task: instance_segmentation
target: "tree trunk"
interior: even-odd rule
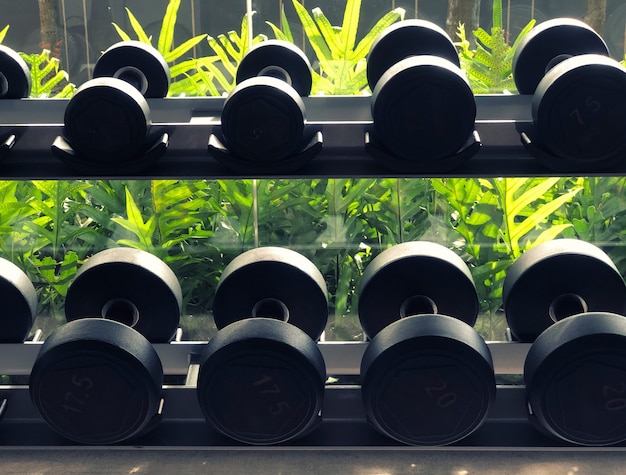
[[[39,8],[41,44],[42,49],[47,49],[51,51],[53,56],[59,58],[61,50],[62,38],[60,27],[60,16],[58,6],[58,0],[38,0]]]
[[[586,0],[586,12],[584,20],[590,26],[599,34],[603,36],[605,32],[605,27],[607,4],[607,0]]]
[[[457,30],[459,22],[463,23],[468,33],[473,31],[478,27],[480,7],[480,0],[448,0],[448,10],[446,22],[446,30],[454,42],[458,40],[457,34]],[[468,34],[468,38],[470,42],[474,35]]]

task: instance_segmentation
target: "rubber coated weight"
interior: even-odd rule
[[[253,317],[267,317],[285,321],[303,331],[313,339],[318,339],[325,327],[328,314],[328,302],[326,286],[322,275],[312,262],[298,252],[289,249],[274,247],[261,247],[244,252],[231,261],[224,270],[217,287],[213,304],[213,314],[218,330],[236,321]]]
[[[373,91],[372,100],[372,115],[377,136],[395,156],[408,160],[427,163],[451,156],[460,150],[473,132],[476,113],[474,96],[468,81],[460,69],[447,60],[433,56],[418,56],[405,59],[394,65],[382,75]]]
[[[546,329],[558,321],[576,314],[591,312],[623,313],[626,294],[626,287],[619,272],[609,257],[600,249],[592,244],[573,239],[556,239],[531,248],[515,261],[508,270],[503,286],[503,301],[506,318],[512,335],[515,340],[526,342],[532,342]]]
[[[65,303],[65,313],[68,321],[91,317],[99,317],[120,322],[133,328],[152,342],[167,342],[173,337],[178,326],[182,307],[182,292],[175,274],[163,261],[148,252],[129,248],[113,248],[98,253],[89,258],[79,269],[68,288]]]
[[[84,444],[115,444],[137,436],[150,429],[159,412],[163,379],[163,369],[157,353],[146,339],[134,330],[114,321],[99,319],[84,319],[68,323],[57,329],[46,339],[32,368],[29,385],[30,396],[35,407],[45,421],[57,432],[68,439]]]
[[[0,99],[19,99],[28,97],[31,90],[31,77],[29,67],[19,54],[10,48],[0,44]]]
[[[236,77],[237,85],[226,99],[221,116],[221,127],[228,149],[235,157],[252,162],[251,167],[256,163],[276,163],[298,154],[304,147],[303,138],[306,118],[305,107],[301,97],[310,94],[312,83],[312,74],[310,64],[304,53],[291,43],[279,40],[269,40],[254,46],[243,58],[238,68]],[[239,167],[246,165],[239,162]]]
[[[373,43],[368,58],[367,71],[368,81],[372,91],[372,114],[376,140],[395,158],[405,160],[419,170],[429,170],[433,168],[453,168],[466,159],[461,155],[458,160],[452,160],[467,144],[473,134],[476,115],[475,99],[468,81],[460,68],[457,50],[448,35],[438,25],[422,20],[405,20],[388,27]],[[407,165],[402,163],[398,164],[389,159],[384,164],[389,168],[406,171]]]
[[[414,445],[444,445],[459,441],[477,429],[482,423],[495,397],[496,389],[492,358],[486,343],[468,324],[451,317],[440,315],[418,315],[402,319],[381,330],[367,347],[361,365],[362,394],[368,419],[379,431],[403,443]]]
[[[278,320],[265,318],[254,318],[233,323],[218,332],[209,342],[202,356],[198,381],[198,398],[207,420],[214,429],[227,436],[244,443],[259,445],[282,443],[304,435],[316,427],[320,422],[326,374],[324,360],[315,342],[301,330]]]
[[[370,49],[367,60],[367,79],[372,90],[388,69],[402,60],[412,56],[429,55],[448,60],[456,66],[460,68],[460,62],[457,50],[447,33],[436,24],[423,20],[414,19],[398,22],[384,30],[374,41]]]
[[[270,163],[280,161],[298,152],[301,147],[305,125],[305,107],[301,97],[287,84],[281,80],[269,77],[259,77],[247,80],[236,86],[224,103],[221,116],[222,132],[228,144],[229,150],[237,156],[249,161]]]
[[[539,336],[528,353],[524,368],[524,377],[531,419],[546,432],[562,440],[581,445],[600,446],[616,444],[626,440],[626,419],[624,415],[626,408],[626,318],[616,313],[590,312],[570,317],[556,323]]]
[[[146,98],[158,98],[167,96],[170,80],[169,67],[159,52],[154,48],[138,41],[124,41],[111,46],[98,60],[94,68],[94,79],[83,84],[69,102],[64,115],[64,134],[67,144],[53,146],[53,152],[72,166],[90,172],[111,170],[114,164],[118,170],[123,166],[127,172],[145,167],[165,151],[163,146],[152,152],[151,147],[156,146],[159,141],[149,140],[151,124],[150,111]]]
[[[17,266],[8,260],[0,258],[0,299],[3,309],[0,313],[0,343],[18,343],[24,341],[30,331],[36,314],[37,304],[37,295],[33,285],[25,273]]]
[[[64,135],[73,148],[91,162],[117,164],[131,160],[144,152],[146,147],[146,141],[151,124],[150,111],[147,103],[139,91],[123,80],[111,78],[99,78],[87,82],[79,88],[66,107],[64,118]]]
[[[312,81],[311,67],[307,57],[298,47],[288,41],[274,40],[269,40],[256,45],[245,55],[237,69],[236,78],[237,84],[255,77],[273,77],[280,80],[289,85],[301,96],[307,96],[311,93]]]
[[[362,397],[370,423],[382,433],[403,443],[414,445],[440,445],[453,443],[467,436],[481,425],[495,396],[495,378],[492,359],[486,343],[470,326],[477,319],[478,299],[469,269],[459,256],[445,247],[431,242],[406,242],[383,251],[366,268],[362,278],[359,296],[359,315],[364,331],[371,339],[361,362]]]
[[[114,44],[106,50],[96,63],[93,73],[93,78],[106,77],[111,77],[123,80],[131,85],[140,92],[143,97],[150,98],[162,98],[167,95],[170,82],[170,73],[168,64],[160,53],[153,47],[139,41],[125,41]]]
[[[472,326],[476,321],[479,303],[471,273],[462,259],[452,251],[438,244],[425,241],[414,241],[396,245],[384,251],[374,258],[366,268],[361,279],[358,307],[361,324],[367,336],[371,339],[384,328],[403,317],[419,314],[429,314],[433,313],[452,316]]]
[[[558,18],[545,21],[535,27],[522,39],[515,52],[513,59],[513,75],[519,94],[533,94],[541,80],[550,68],[558,62],[572,56],[587,54],[596,54],[608,56],[609,52],[605,42],[592,28],[580,20],[568,18]]]
[[[532,101],[532,115],[540,142],[561,160],[551,164],[553,168],[558,168],[562,163],[575,164],[578,168],[589,166],[608,166],[623,158],[626,146],[626,69],[616,61],[608,57],[597,55],[580,55],[561,62],[549,71],[539,83]]]

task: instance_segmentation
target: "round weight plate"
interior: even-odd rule
[[[323,276],[311,261],[296,251],[275,247],[261,247],[244,252],[231,261],[224,270],[216,290],[213,305],[213,315],[217,328],[220,329],[236,321],[252,317],[267,317],[287,322],[302,330],[314,340],[318,339],[325,327],[328,315],[328,307],[327,290]]]
[[[109,444],[118,443],[141,434],[149,428],[159,409],[163,374],[162,365],[156,352],[147,340],[135,331],[117,322],[98,319],[86,319],[68,323],[54,331],[43,344],[31,372],[29,386],[32,402],[43,419],[59,434],[76,442],[88,444]]]
[[[10,48],[0,44],[0,99],[19,99],[28,97],[31,90],[31,77],[29,67],[19,54]]]
[[[146,139],[151,124],[148,104],[138,91],[124,81],[112,78],[99,78],[87,82],[79,88],[66,107],[64,119],[64,135],[77,154],[91,161],[115,164],[133,159],[144,152]]]
[[[106,50],[96,63],[93,73],[93,78],[108,77],[118,78],[130,84],[146,98],[162,98],[167,95],[170,82],[170,73],[168,64],[160,53],[150,45],[137,41],[124,41],[115,44]]]
[[[360,321],[366,335],[371,339],[385,327],[402,318],[418,314],[429,314],[434,313],[454,317],[470,325],[474,324],[477,318],[479,302],[470,272],[464,261],[452,251],[439,244],[423,241],[415,241],[396,245],[384,251],[374,258],[366,268],[361,279],[358,304]]]
[[[556,322],[573,315],[590,311],[619,313],[623,313],[626,294],[626,287],[619,272],[609,257],[600,249],[589,243],[573,239],[557,239],[537,246],[527,251],[511,265],[507,272],[503,287],[503,300],[505,313],[513,338],[518,341],[532,342],[547,328]]]
[[[598,55],[580,55],[563,61],[550,70],[540,82],[533,97],[532,108],[533,119],[541,142],[556,156],[563,159],[561,164],[583,168],[605,166],[622,159],[626,150],[626,69],[616,61],[607,57]],[[549,163],[548,166],[559,167],[559,163]]]
[[[305,435],[320,422],[326,374],[324,360],[315,342],[300,329],[276,320],[264,318],[255,318],[236,322],[220,330],[209,342],[202,356],[198,381],[198,399],[208,421],[214,429],[238,441],[257,445],[281,443]]]
[[[468,82],[460,69],[446,59],[424,55],[405,59],[390,67],[382,76],[374,89],[372,99],[372,115],[377,138],[391,152],[398,157],[414,161],[429,161],[447,157],[459,151],[469,138],[475,128],[476,108],[474,95]]]
[[[0,336],[0,343],[20,343],[27,337],[36,315],[37,303],[37,295],[33,285],[25,273],[17,266],[8,260],[0,258],[0,297],[4,310],[0,316],[1,325]]]
[[[253,47],[243,58],[237,70],[236,79],[237,84],[254,77],[261,76],[276,78],[288,84],[301,96],[307,96],[311,93],[312,81],[311,67],[308,59],[300,49],[290,42],[279,40],[267,40]]]
[[[531,416],[547,432],[563,440],[581,445],[596,446],[612,445],[626,440],[626,321],[624,316],[611,313],[592,312],[574,316],[556,323],[539,336],[529,351],[524,365],[524,377]]]
[[[99,252],[91,257],[85,264],[80,267],[68,289],[65,302],[65,313],[68,321],[84,318],[97,317],[117,321],[133,328],[152,342],[167,342],[173,337],[178,326],[182,304],[182,292],[176,276],[166,264],[154,255],[144,251],[128,248],[115,248]]]
[[[367,60],[367,77],[369,85],[373,89],[386,71],[395,64],[408,57],[422,55],[430,55],[445,59],[460,67],[459,57],[456,48],[447,33],[437,25],[428,21],[413,19],[398,22],[383,31],[372,44]]]
[[[513,75],[519,94],[533,94],[539,83],[548,70],[555,62],[570,56],[589,54],[609,55],[608,48],[603,39],[590,27],[580,20],[568,18],[558,18],[545,21],[533,28],[520,42],[514,54],[513,61]]]
[[[238,85],[227,98],[222,109],[221,120],[222,131],[230,152],[237,156],[250,161],[270,163],[280,161],[299,152],[302,145],[305,122],[305,107],[301,98],[295,91],[281,80],[269,78],[249,78]]]
[[[469,325],[454,318],[440,315],[417,315],[397,321],[379,332],[373,339],[364,353],[361,366],[362,395],[369,421],[381,432],[403,443],[414,445],[441,445],[453,443],[467,436],[481,425],[495,397],[496,389],[492,358],[486,343]]]

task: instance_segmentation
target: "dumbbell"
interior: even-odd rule
[[[28,97],[30,93],[32,85],[30,71],[28,65],[18,53],[9,47],[0,44],[0,99],[19,99]]]
[[[29,96],[31,89],[31,77],[29,68],[27,64],[19,54],[10,48],[0,44],[0,99],[21,99]],[[10,133],[8,137],[0,139],[0,160],[5,157],[13,146],[16,140],[16,135]]]
[[[405,444],[425,446],[450,444],[459,441],[473,432],[482,424],[495,397],[496,385],[492,358],[487,343],[471,328],[476,321],[479,305],[476,290],[468,267],[459,256],[445,247],[431,242],[415,241],[396,245],[382,252],[372,260],[363,273],[358,300],[359,316],[363,329],[370,341],[361,361],[361,381],[362,397],[368,420],[379,432]]]
[[[592,244],[572,239],[558,239],[537,246],[527,251],[511,265],[507,273],[503,289],[504,310],[514,338],[521,341],[533,342],[525,360],[524,375],[529,421],[540,431],[562,441],[588,446],[612,445],[626,440],[626,319],[623,315],[626,291],[622,277],[609,257],[601,250]]]
[[[372,91],[371,111],[373,120],[373,130],[366,136],[366,147],[370,154],[386,167],[398,172],[445,171],[457,167],[478,151],[480,143],[474,128],[476,113],[475,99],[468,81],[461,69],[457,50],[448,35],[438,25],[422,20],[405,20],[388,27],[374,42],[367,58],[367,78]]]
[[[327,290],[323,277],[313,263],[296,251],[273,247],[261,247],[243,253],[228,264],[222,274],[214,297],[213,314],[218,332],[208,343],[201,357],[197,388],[198,399],[209,425],[220,433],[245,444],[264,445],[282,443],[306,435],[320,423],[326,374],[324,359],[315,342],[324,329],[328,314]]]
[[[520,94],[532,94],[532,114],[534,130],[522,133],[522,142],[541,164],[555,170],[589,170],[606,168],[621,162],[626,148],[626,69],[618,62],[608,57],[609,52],[604,40],[592,29],[580,20],[559,18],[546,21],[538,25],[523,38],[515,52],[513,59],[513,76]]]
[[[243,58],[237,70],[236,79],[237,86],[226,98],[221,115],[221,138],[212,134],[209,143],[209,152],[226,167],[237,172],[266,172],[291,171],[300,167],[318,153],[322,145],[321,132],[310,132],[306,125],[306,111],[302,97],[310,95],[312,84],[312,75],[310,63],[302,51],[290,42],[279,40],[267,40],[253,47]]]
[[[3,323],[0,333],[0,343],[19,343],[25,340],[33,324],[37,308],[37,297],[36,290],[26,274],[17,265],[6,259],[0,257],[0,298],[2,299],[4,311],[0,317]]]
[[[146,98],[164,98],[167,94],[170,81],[169,67],[159,52],[149,45],[136,41],[124,41],[115,44],[105,51],[96,63],[93,73],[94,78],[80,86],[65,109],[63,136],[56,139],[52,147],[53,153],[78,171],[104,173],[134,172],[147,167],[164,153],[168,142],[167,134],[152,130],[150,111]]]
[[[160,420],[162,409],[163,368],[160,360],[151,343],[165,341],[172,336],[180,314],[181,291],[173,273],[160,259],[144,251],[127,248],[104,250],[91,257],[79,270],[68,288],[65,311],[68,322],[53,332],[44,342],[31,371],[29,389],[33,405],[51,428],[64,437],[79,443],[98,445],[119,443],[146,433]]]

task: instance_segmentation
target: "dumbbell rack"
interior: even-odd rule
[[[218,179],[263,177],[236,175],[224,168],[207,153],[207,140],[214,127],[218,125],[224,98],[175,98],[149,101],[155,128],[167,134],[169,139],[168,150],[164,157],[140,175],[107,175],[106,178],[132,179],[149,178],[205,178]],[[0,179],[50,179],[103,178],[78,173],[51,155],[50,146],[61,133],[65,100],[25,100],[1,102],[0,113],[0,147]],[[281,176],[296,178],[325,177],[389,177],[400,176],[385,169],[364,151],[365,134],[371,125],[369,97],[318,97],[305,98],[309,124],[320,128],[324,144],[321,153],[296,173]],[[196,360],[206,342],[181,341],[154,345],[163,363],[166,379],[163,391],[162,420],[153,431],[127,445],[149,447],[236,447],[240,445],[210,431],[197,402],[195,383],[198,368]],[[340,447],[356,446],[389,447],[399,445],[380,435],[367,424],[360,397],[358,378],[361,357],[367,342],[320,342],[319,346],[325,358],[328,375],[333,379],[326,386],[322,425],[313,432],[289,446]],[[475,177],[522,176],[554,176],[554,172],[543,167],[529,154],[520,141],[520,134],[532,126],[530,97],[526,96],[477,96],[477,132],[483,145],[482,150],[459,169],[438,176]],[[50,430],[38,416],[30,401],[26,381],[40,346],[38,342],[0,345],[0,374],[22,377],[24,385],[0,386],[0,446],[68,446],[73,445]],[[467,447],[562,447],[566,446],[539,433],[528,423],[523,385],[503,384],[498,386],[495,404],[484,425],[457,445]],[[493,356],[497,375],[520,375],[529,345],[511,342],[491,342],[489,346]],[[618,175],[626,173],[624,166],[601,174]],[[405,177],[430,176],[416,173],[401,175]],[[278,177],[270,172],[267,177]]]

